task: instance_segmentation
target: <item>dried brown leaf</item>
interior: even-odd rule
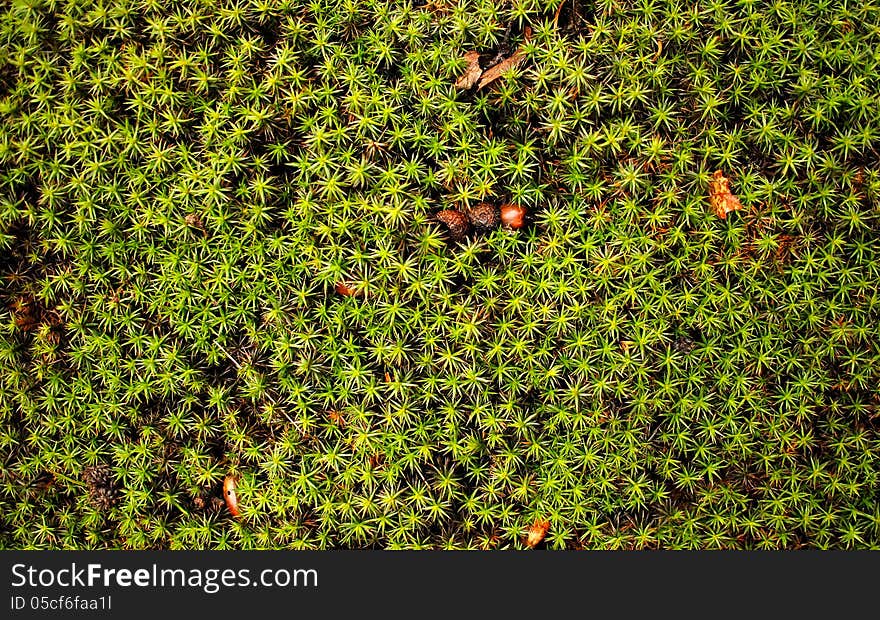
[[[479,63],[479,53],[475,51],[470,51],[465,54],[464,58],[468,63],[465,72],[455,83],[455,88],[467,90],[473,87],[479,79],[482,73]]]
[[[718,217],[725,219],[728,213],[742,209],[743,207],[737,196],[731,192],[729,184],[729,179],[723,175],[722,171],[717,170],[713,175],[710,181],[710,205],[713,209]]]
[[[199,230],[206,237],[209,235],[203,221],[198,214],[194,213],[190,213],[185,216],[185,222],[186,226]]]
[[[530,41],[532,32],[528,26],[525,30],[525,40],[516,51],[514,54],[485,70],[480,77],[476,88],[481,89],[495,81],[509,69],[519,65],[526,57],[526,44]]]

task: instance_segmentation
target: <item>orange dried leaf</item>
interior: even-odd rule
[[[355,288],[347,283],[343,282],[338,282],[335,286],[335,291],[339,294],[343,296],[357,296],[358,292]]]
[[[743,207],[737,196],[730,192],[729,179],[719,170],[714,173],[710,182],[710,205],[718,217],[725,219],[728,213],[742,209]]]
[[[470,89],[479,79],[482,73],[479,63],[479,53],[475,51],[470,51],[465,54],[464,58],[468,63],[464,74],[460,76],[455,83],[455,87],[459,89]]]
[[[527,543],[528,547],[532,548],[538,545],[542,541],[549,530],[550,526],[550,522],[547,520],[537,519],[529,529],[528,534]]]

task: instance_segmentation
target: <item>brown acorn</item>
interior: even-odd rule
[[[507,227],[513,229],[518,229],[524,227],[527,210],[525,207],[511,203],[505,203],[500,209],[502,223]]]
[[[493,205],[488,203],[482,202],[467,211],[467,215],[475,229],[480,232],[487,232],[497,227],[500,221],[499,210]]]
[[[455,241],[461,241],[470,229],[470,224],[467,216],[461,211],[454,209],[446,209],[436,213],[436,219],[443,223],[448,229],[451,239]]]

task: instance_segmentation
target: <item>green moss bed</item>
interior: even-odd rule
[[[822,0],[503,0],[240,0],[9,0],[0,7],[0,541],[4,548],[508,548],[880,548],[880,409],[880,2]],[[718,170],[739,207],[720,218],[712,206]],[[503,204],[526,212],[519,228],[495,221]],[[223,501],[226,477],[235,487],[238,516]]]

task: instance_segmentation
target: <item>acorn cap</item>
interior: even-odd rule
[[[500,214],[499,209],[490,203],[482,202],[469,209],[467,213],[471,223],[475,229],[481,232],[486,232],[495,228],[500,224]]]
[[[452,240],[457,241],[462,240],[466,235],[470,228],[470,223],[468,217],[461,211],[454,209],[446,209],[437,213],[435,217],[447,227]]]

